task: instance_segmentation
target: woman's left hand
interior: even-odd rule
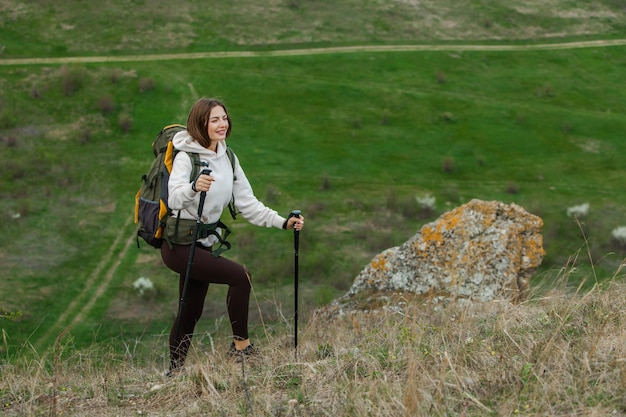
[[[294,216],[289,218],[287,224],[287,229],[294,229],[298,231],[302,230],[304,226],[304,218],[301,214],[298,218]]]

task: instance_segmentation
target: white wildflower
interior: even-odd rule
[[[152,290],[154,287],[153,283],[149,278],[143,277],[139,277],[138,279],[134,281],[133,286],[139,293],[140,296],[143,295],[146,290]]]
[[[436,207],[436,198],[430,194],[426,194],[421,196],[416,196],[416,200],[420,208],[434,211]]]
[[[626,244],[626,226],[619,226],[612,230],[612,234],[613,238],[619,242],[621,244]]]
[[[589,203],[583,203],[583,204],[576,206],[569,207],[567,210],[567,216],[570,217],[574,216],[575,217],[582,217],[587,215],[589,211]]]

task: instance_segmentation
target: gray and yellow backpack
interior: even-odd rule
[[[138,226],[137,233],[137,244],[139,248],[139,237],[155,248],[160,248],[164,240],[168,242],[175,237],[165,232],[168,220],[172,215],[172,211],[168,206],[168,183],[174,159],[179,151],[174,148],[172,141],[175,134],[187,128],[183,125],[173,124],[164,127],[156,137],[153,143],[152,148],[155,158],[148,173],[142,175],[142,184],[135,197],[135,222]],[[224,250],[230,248],[230,244],[226,241],[226,237],[230,233],[230,229],[220,221],[214,224],[204,226],[199,236],[205,237],[209,234],[216,235]],[[183,219],[176,219],[175,229],[177,237],[179,233],[183,236],[193,232],[196,221],[185,220],[183,225]],[[199,154],[187,152],[192,162],[193,166],[190,178],[190,182],[194,180],[202,169]],[[236,220],[236,213],[233,196],[228,206],[232,218]],[[227,147],[227,153],[234,172],[234,155],[231,148]],[[214,231],[217,226],[225,232],[223,238]],[[183,226],[179,227],[179,222]]]

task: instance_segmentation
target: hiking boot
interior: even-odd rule
[[[232,341],[228,352],[229,356],[234,357],[237,362],[241,362],[244,358],[247,359],[258,354],[258,349],[252,344],[248,345],[245,349],[241,350],[237,350],[235,347],[235,343]]]
[[[165,371],[165,375],[167,378],[171,378],[176,377],[182,374],[183,370],[183,367],[181,366],[179,367],[171,367],[166,373]]]

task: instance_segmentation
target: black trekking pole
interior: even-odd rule
[[[294,226],[294,341],[295,357],[297,362],[298,326],[298,267],[299,245],[299,232]],[[294,217],[299,218],[301,214],[301,210],[294,210],[290,213],[289,218]]]
[[[183,290],[179,301],[178,322],[176,339],[179,343],[180,348],[180,343],[179,339],[180,335],[181,318],[185,303],[186,296],[191,273],[191,269],[193,262],[200,224],[201,224],[202,213],[206,197],[206,191],[202,191],[200,197],[194,232],[193,240],[191,245],[185,278],[183,286]],[[199,175],[210,175],[211,170],[205,167]]]

